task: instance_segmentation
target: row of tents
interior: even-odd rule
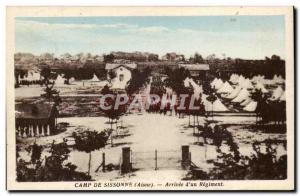
[[[259,82],[265,85],[269,85],[284,84],[285,82],[285,81],[281,75],[277,75],[275,74],[273,78],[274,79],[266,79],[265,76],[261,75],[258,75],[254,76],[250,79],[247,79],[254,83]],[[248,80],[242,75],[234,74],[233,73],[230,77],[229,81],[234,84],[241,83],[243,83],[244,80]]]
[[[25,80],[30,81],[37,81],[41,79],[40,73],[35,71],[31,71],[23,78],[21,78],[20,74],[18,77],[19,81]]]
[[[42,77],[39,72],[35,71],[29,71],[26,77],[22,78],[19,75],[19,81],[25,80],[28,81],[37,81],[42,79]],[[57,78],[55,80],[55,84],[58,85],[64,85],[66,80],[62,75],[58,74]],[[92,79],[86,80],[82,80],[85,82],[100,82],[99,78],[94,74]],[[74,77],[71,77],[69,80],[70,85],[76,81]]]
[[[103,86],[108,85],[112,88],[110,89],[124,89],[126,85],[126,80],[125,82],[121,82],[117,80],[111,83],[110,82],[106,80],[102,81],[101,82],[95,73],[92,78],[87,80],[75,80],[74,76],[70,78],[68,84],[79,84],[85,86]],[[23,81],[21,80],[28,81],[39,81],[43,78],[42,77],[39,72],[30,71],[27,75],[28,76],[21,79],[20,77],[19,80],[19,81]],[[55,85],[58,86],[63,86],[67,84],[66,80],[63,76],[63,75],[58,74],[56,79],[55,80]]]
[[[256,89],[260,89],[263,93],[267,93],[271,94],[270,101],[284,101],[286,100],[285,96],[285,92],[281,86],[284,82],[281,76],[274,76],[272,84],[276,84],[277,88],[274,90],[269,89],[269,90],[266,89],[266,85],[264,77],[259,75],[252,78],[253,79],[245,78],[244,76],[240,75],[233,74],[228,81],[223,82],[221,79],[215,78],[211,83],[211,87],[215,89],[218,94],[225,99],[229,100],[234,105],[238,105],[242,106],[244,111],[252,112],[256,110],[257,104],[258,103],[251,99],[251,92]]]
[[[201,95],[201,98],[205,107],[205,110],[209,112],[213,111],[216,112],[226,112],[230,110],[223,104],[219,98],[216,99],[213,103],[208,101],[207,99],[208,95],[204,94],[203,91],[203,87],[199,85],[191,78],[186,78],[184,81],[184,86],[187,87],[191,86],[193,88],[194,92],[194,96],[197,98],[199,98]]]

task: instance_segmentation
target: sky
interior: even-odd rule
[[[276,16],[164,16],[96,17],[17,17],[15,20],[15,44],[16,52],[29,52],[38,55],[45,52],[53,53],[57,56],[66,53],[75,54],[79,53],[106,54],[112,51],[117,51],[132,52],[136,51],[157,53],[161,56],[168,52],[174,52],[184,54],[187,58],[197,52],[204,57],[213,54],[219,57],[225,57],[251,59],[263,59],[267,56],[275,54],[285,58],[285,29],[284,16]]]

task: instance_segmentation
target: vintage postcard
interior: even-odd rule
[[[293,7],[7,7],[7,84],[7,190],[59,190],[164,191],[281,190],[290,191],[295,189],[294,120],[294,70]]]

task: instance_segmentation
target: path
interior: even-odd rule
[[[108,144],[104,149],[92,152],[92,164],[91,168],[93,179],[117,180],[121,177],[118,171],[102,173],[102,172],[95,173],[96,168],[102,163],[102,153],[105,152],[106,156],[106,163],[120,164],[121,153],[123,147],[128,146],[135,152],[153,152],[157,149],[159,151],[180,151],[182,145],[190,145],[190,149],[192,156],[192,161],[202,168],[206,170],[211,167],[205,160],[215,158],[215,147],[211,145],[203,146],[193,145],[197,139],[192,135],[194,129],[185,127],[188,125],[188,118],[180,119],[174,116],[155,114],[144,113],[140,114],[132,114],[122,117],[123,124],[131,135],[123,138],[114,139],[114,147]],[[37,138],[37,144],[49,144],[54,140],[60,142],[64,137],[68,137],[74,132],[76,127],[80,126],[89,127],[94,130],[101,131],[111,125],[106,124],[107,118],[103,117],[73,117],[71,118],[59,118],[57,122],[67,122],[71,124],[68,130],[55,136]],[[148,179],[167,178],[168,175],[171,179],[177,180],[181,179],[184,171],[176,170],[150,170],[136,172],[131,176],[125,176],[125,178],[138,179],[143,178]],[[88,154],[84,152],[80,152],[71,150],[69,161],[78,166],[77,170],[86,172],[88,165]],[[257,136],[261,139],[271,136],[268,134],[255,134],[246,130],[232,131],[239,141],[241,137],[250,139]],[[239,117],[233,117],[227,118],[220,116],[215,120],[224,120],[233,123],[241,124],[256,121],[247,116]],[[247,153],[251,153],[251,143],[240,146],[240,150]],[[201,118],[199,123],[203,124],[203,118]],[[274,134],[274,137],[278,137],[278,134]],[[154,155],[150,153],[152,157]]]

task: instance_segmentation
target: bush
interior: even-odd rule
[[[91,177],[82,172],[76,171],[77,166],[73,164],[69,163],[65,163],[69,155],[70,151],[66,143],[65,139],[64,142],[58,144],[52,143],[50,151],[51,155],[49,157],[45,157],[45,159],[41,159],[35,160],[35,163],[27,162],[20,158],[17,162],[17,181],[22,182],[32,182],[36,181],[36,182],[59,181],[82,181],[91,180]]]
[[[104,131],[99,133],[95,131],[87,131],[76,133],[74,131],[73,136],[75,140],[75,149],[89,153],[88,171],[88,175],[90,175],[91,161],[91,152],[99,149],[105,147],[108,138],[111,133],[111,130],[106,130]]]
[[[211,171],[203,173],[204,171],[198,168],[194,168],[188,175],[190,179],[215,180],[242,180],[246,179],[257,180],[272,180],[287,179],[287,155],[284,155],[278,158],[277,158],[276,154],[277,154],[276,148],[272,147],[273,144],[277,145],[280,142],[268,139],[261,142],[255,141],[252,145],[253,151],[254,149],[254,154],[250,157],[241,155],[239,151],[239,146],[234,140],[232,134],[226,129],[221,126],[216,125],[213,129],[205,124],[205,126],[201,128],[202,132],[201,131],[200,136],[204,138],[204,143],[207,144],[208,143],[207,139],[210,139],[210,144],[216,146],[218,155],[216,160],[209,160],[215,167]],[[220,148],[223,143],[229,146],[229,153],[222,152]],[[266,147],[266,151],[264,154],[261,150],[262,143]],[[284,148],[287,144],[283,142]]]

